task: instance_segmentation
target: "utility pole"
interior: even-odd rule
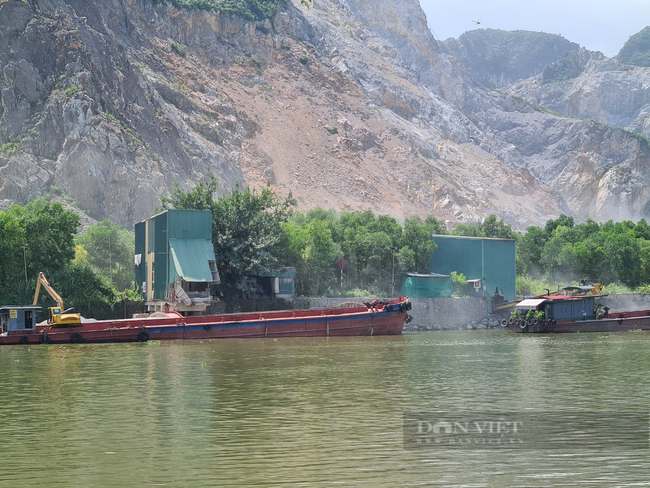
[[[392,255],[392,270],[391,291],[391,298],[394,297],[395,273],[395,252],[397,251],[397,247],[393,247],[392,249],[391,247]]]
[[[26,242],[23,247],[24,255],[24,262],[25,278],[26,284],[27,282],[27,274],[26,255],[26,250],[28,246],[28,245]]]

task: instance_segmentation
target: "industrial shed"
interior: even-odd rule
[[[200,314],[211,304],[210,285],[220,283],[212,240],[212,213],[208,210],[185,210],[170,209],[135,225],[135,267],[136,281],[139,285],[148,311],[161,311],[167,309],[187,314]]]
[[[432,254],[430,262],[430,270],[435,273],[448,274],[455,272],[464,274],[467,280],[474,284],[477,296],[486,297],[488,305],[488,312],[492,313],[491,306],[495,295],[503,298],[496,301],[511,301],[515,300],[516,274],[515,241],[511,239],[486,238],[440,235],[433,235],[433,240],[438,247]]]

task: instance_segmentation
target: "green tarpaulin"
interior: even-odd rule
[[[433,273],[429,274],[423,274],[409,273],[405,278],[402,285],[402,294],[412,298],[443,298],[452,296],[452,285],[451,276]]]

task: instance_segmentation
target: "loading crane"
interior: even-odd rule
[[[57,304],[57,306],[48,308],[50,315],[48,319],[48,325],[61,327],[80,326],[81,324],[81,315],[77,313],[72,313],[74,308],[64,310],[63,300],[51,286],[43,273],[39,272],[36,289],[33,302],[33,305],[36,305],[38,301],[41,286],[44,287]]]

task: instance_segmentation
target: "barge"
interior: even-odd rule
[[[606,295],[573,295],[549,294],[525,299],[514,306],[515,312],[511,318],[502,320],[501,324],[504,328],[521,333],[565,333],[588,332],[609,332],[643,330],[650,330],[650,310],[623,311],[611,313],[608,308],[598,304],[597,299]]]
[[[128,342],[155,340],[307,337],[401,335],[405,322],[410,321],[411,302],[407,296],[391,300],[375,300],[371,302],[351,304],[345,307],[299,310],[256,312],[199,316],[184,316],[177,312],[157,312],[149,316],[117,320],[88,320],[81,318],[79,323],[57,323],[57,315],[66,312],[57,307],[50,308],[50,317],[47,324],[36,324],[35,319],[39,306],[0,306],[0,345],[19,344],[32,344]]]

